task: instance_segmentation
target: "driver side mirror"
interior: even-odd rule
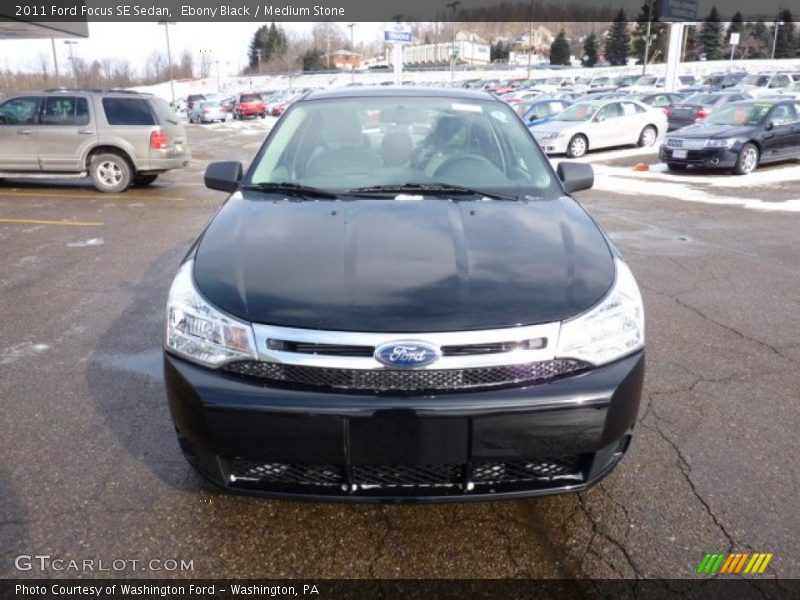
[[[594,173],[591,164],[571,162],[560,162],[557,167],[557,174],[563,185],[566,192],[570,194],[574,192],[591,189],[594,183]]]
[[[776,125],[774,121],[770,120],[770,121],[766,123],[765,128],[766,131],[770,131],[774,129]]]
[[[243,175],[243,167],[241,162],[235,161],[222,161],[210,163],[207,167],[204,176],[204,182],[206,187],[210,189],[232,193],[238,189],[240,181]]]

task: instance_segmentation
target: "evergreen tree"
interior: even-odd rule
[[[656,62],[660,59],[663,60],[666,38],[667,26],[659,21],[661,6],[661,0],[645,0],[636,21],[636,26],[632,37],[631,52],[639,64],[643,63],[646,50],[646,41],[649,18],[651,41],[648,62]]]
[[[561,30],[551,45],[550,52],[550,65],[562,65],[569,66],[571,63],[571,48],[569,42],[566,37],[564,29]]]
[[[490,61],[494,62],[495,60],[500,61],[508,61],[510,53],[510,43],[504,42],[503,40],[499,40],[495,43],[490,45]]]
[[[779,26],[775,47],[775,58],[794,58],[796,54],[796,44],[793,18],[790,10],[784,9],[779,12],[778,20],[785,24]],[[778,25],[773,25],[772,35],[775,35],[774,27]]]
[[[288,41],[285,33],[282,28],[277,27],[274,21],[270,26],[263,25],[258,28],[254,34],[249,45],[248,51],[249,65],[251,71],[258,70],[259,66],[266,64],[273,60],[280,58],[286,53],[288,46]],[[259,50],[261,55],[261,60],[259,64]]]
[[[582,65],[585,67],[594,67],[598,61],[597,37],[594,31],[593,31],[584,39]]]
[[[324,69],[325,67],[323,60],[324,56],[323,52],[315,47],[307,50],[301,57],[303,71],[319,71]]]
[[[618,66],[623,66],[627,64],[628,54],[628,49],[630,42],[630,37],[627,26],[627,20],[623,9],[620,10],[615,18],[605,41],[604,50],[606,58],[611,65]]]
[[[772,38],[764,20],[758,20],[755,24],[749,25],[745,28],[745,44],[742,51],[742,57],[747,58],[755,59],[762,58],[766,58],[771,51]]]
[[[721,58],[722,54],[722,39],[721,35],[722,29],[721,20],[715,5],[713,6],[709,14],[704,18],[699,37],[702,51],[705,55],[706,60],[717,60]]]

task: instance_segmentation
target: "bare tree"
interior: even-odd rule
[[[211,67],[213,60],[211,54],[208,52],[200,51],[200,65],[199,67],[200,71],[199,76],[203,79],[210,77]]]
[[[155,83],[163,80],[165,76],[167,62],[163,53],[158,51],[153,51],[149,56],[145,64],[144,73],[144,77],[147,83]]]
[[[181,78],[192,78],[194,73],[194,61],[193,54],[188,49],[184,49],[181,55],[178,71],[178,76]]]

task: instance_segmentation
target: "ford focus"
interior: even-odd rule
[[[211,163],[204,174],[207,187],[231,194],[184,259],[170,288],[166,313],[164,369],[169,404],[181,448],[191,464],[208,479],[229,491],[281,497],[368,501],[492,499],[584,490],[609,474],[630,447],[644,376],[644,313],[640,293],[631,270],[613,244],[571,194],[593,186],[592,166],[566,162],[554,170],[513,109],[483,91],[415,88],[352,88],[312,92],[293,104],[271,132],[246,172],[239,162]]]

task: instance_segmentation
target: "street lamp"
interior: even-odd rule
[[[777,40],[779,27],[785,25],[785,21],[775,20],[775,26],[773,44],[771,56],[773,60],[775,59]]]
[[[74,55],[73,50],[73,46],[77,44],[77,41],[69,40],[64,40],[64,44],[68,45],[69,49],[69,57],[72,64],[73,76],[74,76],[75,86],[77,88],[79,87],[78,78]]]
[[[530,0],[529,23],[529,31],[528,50],[527,73],[527,79],[530,80],[531,74],[532,45],[533,39],[533,27],[532,23],[533,15],[533,0]]]
[[[171,51],[170,47],[169,28],[170,25],[175,25],[175,22],[163,21],[159,21],[158,24],[165,27],[166,40],[168,64],[168,75],[170,82],[172,102],[172,106],[175,107],[175,98],[174,81],[172,69]]]
[[[56,87],[58,87],[60,78],[58,61],[57,56],[56,47],[54,38],[51,37],[51,42],[55,74]]]
[[[647,26],[646,41],[642,75],[646,75],[646,70],[649,58],[650,45],[651,39],[652,8],[653,0],[648,0],[648,15]]]
[[[350,49],[351,57],[350,55],[351,71],[351,83],[354,83],[355,73],[355,61],[354,44],[353,39],[355,23],[351,23],[347,26],[350,30]]]
[[[451,80],[454,80],[455,66],[455,57],[456,29],[455,19],[457,6],[461,4],[461,0],[454,0],[454,1],[446,4],[446,7],[452,9],[452,45],[450,49],[450,68]]]

